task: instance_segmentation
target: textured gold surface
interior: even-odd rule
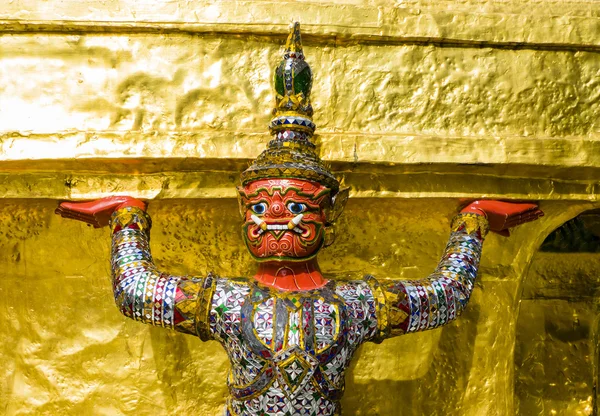
[[[251,1],[204,1],[200,2],[172,1],[107,0],[100,3],[94,0],[66,0],[50,3],[37,0],[13,0],[0,11],[0,25],[4,30],[14,32],[33,31],[96,32],[159,32],[234,33],[285,36],[292,15],[303,20],[303,32],[337,42],[371,41],[375,38],[387,41],[435,42],[478,45],[490,43],[503,46],[520,47],[526,44],[550,48],[598,48],[597,28],[599,12],[594,0],[515,0],[491,2],[487,0],[405,0],[398,2],[379,0],[346,0],[311,2],[306,1],[286,2],[284,13],[277,7],[281,3],[261,0]]]
[[[281,46],[279,38],[181,34],[158,35],[141,33],[127,36],[120,34],[96,35],[39,34],[33,37],[23,33],[0,37],[0,95],[3,105],[0,121],[3,131],[54,132],[68,130],[136,130],[158,132],[177,130],[217,130],[221,132],[265,132],[273,102],[270,83],[273,63],[278,62]],[[599,66],[596,53],[526,49],[516,50],[492,48],[444,47],[400,44],[312,45],[307,40],[305,48],[315,75],[313,90],[314,119],[321,133],[340,131],[364,134],[371,133],[439,134],[445,136],[499,135],[554,136],[587,135],[598,130],[596,115],[600,91],[595,79]]]
[[[528,277],[524,284],[523,298],[518,322],[515,355],[515,393],[519,414],[547,414],[590,415],[595,407],[597,398],[593,389],[597,382],[598,366],[598,308],[597,295],[600,282],[600,253],[540,253],[535,254]]]
[[[485,242],[481,274],[469,308],[457,322],[444,328],[364,346],[348,375],[344,405],[348,415],[430,415],[591,414],[596,401],[593,386],[597,377],[597,255],[535,253],[548,233],[585,210],[600,207],[599,44],[600,4],[594,1],[373,1],[302,2],[234,1],[212,2],[108,0],[64,1],[14,0],[0,5],[0,235],[0,415],[222,414],[228,360],[217,344],[129,322],[114,307],[109,280],[108,233],[53,216],[57,200],[91,198],[118,193],[151,199],[152,246],[157,264],[172,273],[251,275],[254,266],[241,241],[234,188],[240,173],[264,147],[273,100],[270,79],[291,19],[301,17],[306,53],[316,76],[313,92],[318,151],[353,191],[339,225],[337,242],[321,256],[323,270],[341,278],[363,276],[421,278],[433,270],[461,198],[541,199],[545,218],[516,230],[508,240],[491,234]]]
[[[177,34],[35,35],[18,34],[0,37],[0,119],[2,160],[11,161],[3,169],[17,168],[22,176],[4,175],[0,178],[7,197],[26,198],[28,187],[49,189],[37,196],[51,198],[91,198],[115,191],[142,197],[232,197],[237,173],[264,146],[272,99],[270,84],[272,62],[277,62],[280,46],[277,38]],[[359,196],[443,197],[476,195],[597,200],[600,142],[596,137],[599,85],[595,82],[598,55],[589,52],[461,48],[387,44],[337,46],[307,46],[315,74],[314,99],[321,157],[333,164]],[[149,190],[124,173],[156,171]],[[53,182],[38,171],[70,171],[69,179],[60,176]],[[209,176],[197,172],[228,170],[215,187]],[[96,173],[119,173],[106,179],[115,187],[95,183]],[[440,179],[439,174],[448,174],[441,190],[429,186]],[[89,158],[105,165],[102,169],[91,167]],[[226,157],[239,163],[222,165],[218,162]],[[373,181],[370,174],[381,171],[381,181]],[[183,169],[194,172],[183,180],[179,174]],[[81,185],[91,183],[95,193]],[[416,170],[420,175],[401,175]],[[87,159],[85,165],[74,160]]]

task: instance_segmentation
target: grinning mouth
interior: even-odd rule
[[[295,232],[299,234],[303,234],[304,230],[299,226],[303,218],[303,214],[299,214],[287,223],[282,224],[280,223],[269,223],[259,218],[254,214],[250,216],[252,220],[258,227],[257,233],[260,235],[266,231],[281,231],[290,230]]]

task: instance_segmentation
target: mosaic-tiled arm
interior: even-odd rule
[[[422,331],[439,327],[455,319],[466,307],[473,289],[480,259],[483,241],[488,231],[488,222],[484,216],[471,213],[461,213],[453,219],[451,235],[442,258],[433,274],[422,280],[377,280],[373,278],[368,279],[377,302],[378,335],[373,340],[380,341],[386,338],[412,332]]]
[[[215,280],[211,275],[205,278],[173,276],[159,271],[153,263],[149,245],[149,236],[152,220],[144,210],[134,207],[126,207],[116,211],[111,217],[112,245],[112,255],[111,259],[113,286],[116,304],[124,315],[138,321],[152,325],[165,327],[189,334],[199,335],[203,340],[209,339],[208,316]]]

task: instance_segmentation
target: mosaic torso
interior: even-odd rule
[[[115,212],[111,224],[113,235],[112,265],[115,300],[122,313],[132,319],[198,336],[203,340],[215,339],[225,347],[231,362],[231,370],[228,378],[229,394],[226,413],[230,415],[338,415],[341,411],[339,401],[344,389],[344,372],[358,346],[365,341],[379,342],[388,337],[439,327],[456,318],[466,306],[474,285],[483,239],[487,230],[487,222],[480,216],[461,214],[453,220],[452,233],[444,254],[434,273],[424,279],[414,281],[365,279],[347,282],[329,282],[324,288],[301,292],[285,292],[266,287],[247,279],[227,279],[214,276],[202,277],[174,276],[158,271],[153,263],[149,248],[150,217],[141,209],[129,207]]]
[[[327,415],[340,414],[339,403],[344,387],[344,371],[358,346],[376,335],[377,326],[375,301],[369,286],[366,281],[354,281],[336,285],[332,283],[321,289],[300,293],[284,293],[264,287],[252,282],[216,278],[209,317],[209,329],[211,337],[220,341],[228,353],[231,363],[231,370],[228,380],[230,395],[228,403],[228,415],[259,415],[262,411],[270,415]]]

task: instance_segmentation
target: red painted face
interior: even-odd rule
[[[326,213],[331,204],[330,189],[310,181],[295,179],[264,179],[252,182],[242,188],[238,188],[240,196],[240,207],[245,221],[242,227],[244,240],[252,255],[259,261],[302,261],[314,257],[323,245],[325,233]]]

